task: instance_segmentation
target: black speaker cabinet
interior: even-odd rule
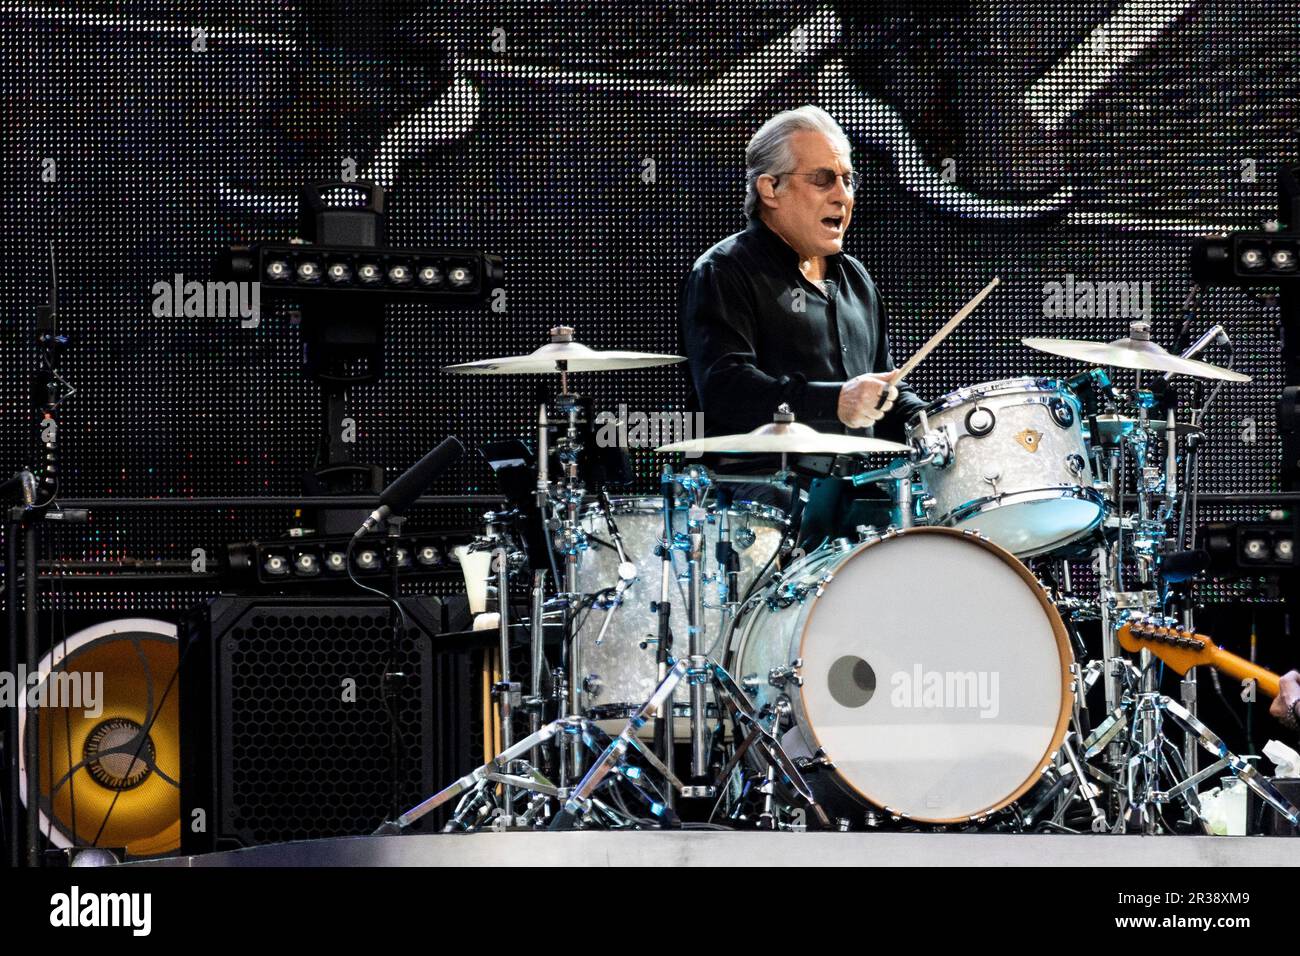
[[[181,846],[186,854],[319,837],[369,834],[388,817],[393,803],[395,764],[400,767],[396,803],[405,810],[482,762],[483,644],[453,638],[440,643],[439,636],[469,626],[464,597],[405,596],[407,621],[394,670],[404,674],[391,698],[397,719],[400,755],[395,761],[390,716],[381,686],[390,639],[388,606],[384,601],[353,598],[221,596],[191,615],[181,633]]]

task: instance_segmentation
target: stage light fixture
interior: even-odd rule
[[[1243,557],[1249,561],[1260,561],[1267,558],[1270,550],[1268,542],[1264,539],[1260,537],[1251,537],[1245,539],[1242,543],[1242,547]]]

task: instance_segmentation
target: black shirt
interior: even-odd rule
[[[837,407],[842,384],[860,373],[893,371],[883,305],[875,284],[861,262],[844,252],[827,258],[825,293],[800,273],[798,253],[759,219],[752,219],[747,229],[716,244],[697,260],[683,287],[681,325],[698,407],[703,413],[706,435],[743,433],[770,422],[779,404],[789,403],[798,421],[825,432],[903,439],[903,424],[926,403],[901,381],[898,400],[873,433],[873,428],[850,430],[838,420]]]

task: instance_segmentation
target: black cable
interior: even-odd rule
[[[51,557],[55,572],[51,597],[58,603],[51,607],[53,625],[55,610],[57,606],[57,632],[60,636],[62,666],[66,668],[68,659],[67,644],[68,632],[66,614],[66,595],[64,591],[62,569],[53,557],[55,549],[51,549]],[[70,808],[71,841],[73,846],[78,845],[77,834],[75,790],[76,777],[74,773],[68,781]],[[66,758],[68,767],[72,767],[71,729],[69,708],[64,707]],[[51,811],[53,811],[54,793],[50,793]]]
[[[385,598],[390,607],[389,621],[392,633],[386,649],[380,684],[380,694],[388,718],[391,743],[390,758],[393,762],[393,770],[390,781],[394,806],[400,800],[401,774],[403,764],[399,714],[389,692],[389,675],[396,663],[398,642],[411,629],[407,617],[397,594],[391,595],[361,582],[354,574],[352,554],[360,538],[354,536],[349,542],[345,552],[345,563],[350,580],[358,587]],[[395,561],[395,553],[390,553],[387,560]],[[401,627],[400,634],[396,628],[399,622]],[[506,665],[503,661],[503,671]]]

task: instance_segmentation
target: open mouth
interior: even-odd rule
[[[832,216],[822,218],[821,223],[831,230],[838,232],[842,230],[844,221],[844,217]]]

